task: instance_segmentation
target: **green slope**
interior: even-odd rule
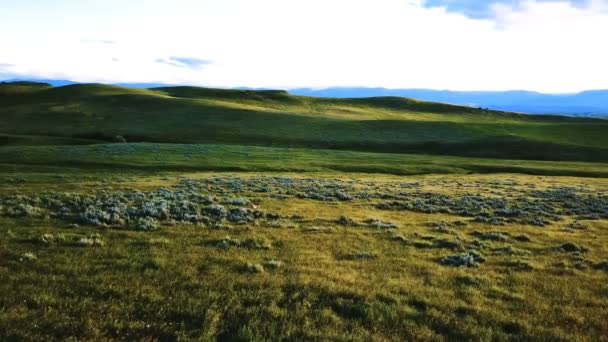
[[[185,87],[134,89],[94,84],[59,87],[29,86],[18,92],[6,90],[12,86],[4,84],[0,88],[0,134],[5,137],[26,136],[52,137],[47,144],[64,144],[109,141],[120,135],[133,142],[226,144],[349,150],[375,152],[439,154],[445,155],[502,158],[555,160],[608,161],[608,121],[550,116],[536,116],[501,112],[400,98],[332,99],[293,96],[283,91],[228,90]],[[32,144],[44,144],[44,138],[37,138]],[[8,139],[4,139],[14,145],[16,140]],[[25,138],[18,143],[28,144]]]
[[[564,162],[514,160],[439,156],[416,154],[376,153],[312,149],[275,148],[231,145],[175,144],[126,143],[128,144],[107,144],[80,146],[13,146],[0,148],[0,171],[20,170],[23,166],[29,171],[39,168],[55,167],[97,171],[203,171],[290,172],[351,172],[405,175],[421,174],[520,173],[542,175],[560,175],[594,177],[608,177],[608,163]]]

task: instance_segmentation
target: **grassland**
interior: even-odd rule
[[[57,215],[48,209],[22,218],[3,217],[0,237],[2,293],[0,321],[0,334],[8,339],[27,340],[78,338],[96,340],[109,338],[179,340],[199,339],[241,340],[294,339],[385,340],[549,339],[553,340],[600,339],[606,336],[607,273],[608,220],[582,219],[570,214],[543,227],[519,223],[497,226],[452,213],[426,213],[413,210],[382,210],[377,206],[386,196],[418,197],[427,192],[458,197],[472,192],[489,198],[525,195],[563,187],[574,188],[581,198],[608,191],[606,179],[512,175],[384,176],[317,174],[310,176],[278,174],[172,173],[153,176],[136,175],[120,176],[52,173],[46,181],[40,174],[21,174],[22,179],[5,180],[1,193],[38,197],[40,207],[46,207],[41,188],[59,195],[61,191],[88,196],[137,190],[149,193],[163,187],[176,194],[180,184],[195,184],[193,192],[216,197],[218,204],[235,198],[246,199],[271,216],[238,223],[228,219],[219,225],[161,220],[156,228],[143,231],[116,223],[95,225]],[[473,248],[484,256],[485,261],[473,267],[444,266],[442,258],[465,253]],[[337,189],[355,198],[305,198],[297,193],[329,195]],[[372,190],[381,192],[365,200],[356,196]],[[289,180],[286,186],[277,187],[275,177]],[[271,191],[255,189],[273,183]],[[571,243],[581,250],[563,249]],[[5,208],[12,205],[3,197]]]
[[[319,99],[293,96],[279,91],[233,91],[182,87],[138,90],[98,85],[83,85],[55,88],[37,84],[1,84],[0,89],[0,295],[0,340],[19,341],[62,340],[209,340],[232,341],[297,340],[367,341],[438,340],[608,340],[608,160],[607,121],[523,115],[395,98],[355,99]]]
[[[251,145],[290,148],[305,148],[397,153],[407,153],[536,160],[608,161],[607,121],[549,116],[536,116],[499,112],[398,98],[333,99],[298,97],[279,91],[245,91],[208,89],[184,87],[145,89],[132,89],[100,85],[80,85],[15,92],[10,85],[0,86],[0,130],[4,144],[23,144],[31,136],[32,144],[40,144],[40,136],[74,140],[77,144],[84,141],[113,142],[118,135],[130,142]]]
[[[20,170],[24,169],[58,167],[60,172],[71,166],[77,173],[81,169],[116,172],[124,172],[138,170],[151,172],[160,171],[237,171],[260,172],[274,171],[293,172],[351,172],[403,175],[428,174],[507,173],[505,172],[545,175],[564,175],[592,177],[608,177],[608,163],[539,161],[459,157],[415,154],[379,153],[293,148],[276,148],[232,145],[127,143],[125,144],[109,144],[58,146],[6,146],[0,150],[0,170]]]

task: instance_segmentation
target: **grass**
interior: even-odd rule
[[[608,164],[583,162],[561,162],[475,158],[405,154],[375,153],[312,149],[293,149],[246,146],[222,145],[143,144],[115,144],[64,146],[13,146],[0,149],[0,169],[9,170],[26,167],[48,167],[111,170],[136,170],[152,172],[159,171],[239,171],[260,172],[273,171],[296,172],[353,172],[404,175],[435,173],[443,174],[490,173],[521,173],[543,175],[566,175],[596,177],[607,177]]]
[[[375,209],[368,200],[325,202],[297,198],[277,199],[270,194],[245,191],[236,195],[254,200],[266,211],[286,217],[299,213],[303,218],[282,226],[259,222],[210,229],[194,225],[164,225],[159,229],[145,232],[114,228],[70,227],[59,219],[0,219],[0,291],[6,294],[0,302],[0,336],[8,340],[75,339],[87,340],[116,339],[178,340],[183,339],[255,340],[279,339],[392,340],[546,339],[561,340],[605,338],[606,272],[592,268],[608,254],[607,220],[589,221],[587,231],[564,231],[565,221],[542,228],[516,224],[498,228],[474,222],[455,228],[468,243],[476,239],[477,232],[507,231],[506,241],[484,240],[482,251],[485,261],[476,267],[452,267],[441,264],[442,258],[462,253],[447,247],[418,247],[430,239],[454,241],[453,233],[437,232],[427,223],[467,219],[450,214],[428,214],[406,211],[384,211]],[[588,192],[607,191],[606,179],[512,175],[468,175],[420,176],[406,179],[420,184],[421,190],[455,194],[469,190],[450,185],[460,181],[484,194],[505,195],[513,191],[525,191],[531,183],[541,190],[553,186],[573,186]],[[172,189],[183,173],[136,177],[131,181],[115,182],[107,173],[95,181],[109,180],[102,188],[110,192],[127,187],[146,191],[163,186]],[[391,193],[398,192],[403,177],[345,174],[337,177],[358,186],[378,186]],[[14,184],[2,193],[50,189],[56,184],[34,174],[23,184]],[[341,214],[358,223],[373,217],[399,226],[385,231],[373,227],[340,225],[336,220]],[[559,247],[568,242],[587,248],[584,256],[590,266],[576,269],[574,256]],[[77,193],[97,192],[101,187],[82,176],[67,179]],[[229,235],[231,240],[264,241],[268,248],[217,247]],[[90,236],[95,231],[101,244],[92,246],[68,243]],[[223,178],[225,174],[187,174],[190,179]],[[45,245],[40,242],[44,233],[63,238]],[[321,233],[309,233],[308,227],[331,228]],[[331,181],[336,173],[313,176]],[[244,179],[255,178],[258,174],[233,174]],[[515,254],[499,252],[506,246],[512,246]],[[406,238],[405,242],[391,238],[397,233]],[[529,242],[514,238],[525,233]],[[217,191],[230,199],[235,194]],[[22,257],[31,252],[36,259]]]
[[[280,91],[244,91],[187,87],[132,89],[101,85],[79,85],[56,88],[33,83],[0,84],[0,280],[0,341],[70,340],[227,341],[308,340],[363,341],[442,340],[607,340],[608,182],[607,121],[552,116],[531,116],[398,98],[330,99],[299,97]],[[120,134],[129,143],[113,143]]]
[[[606,130],[608,123],[604,120],[580,119],[551,116],[531,116],[397,98],[347,99],[329,99],[300,97],[277,91],[243,91],[180,87],[175,88],[133,89],[100,85],[74,85],[56,88],[45,88],[16,95],[0,95],[0,133],[13,136],[42,136],[103,142],[113,141],[118,134],[133,142],[229,144],[400,153],[430,154],[496,158],[588,161],[608,161]]]

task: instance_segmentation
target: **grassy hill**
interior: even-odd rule
[[[358,99],[338,99],[295,96],[283,91],[228,90],[185,87],[134,89],[96,84],[76,85],[52,88],[44,84],[21,85],[4,83],[0,85],[0,143],[7,145],[58,145],[112,142],[119,135],[132,142],[251,145],[256,146],[350,150],[355,151],[426,154],[519,159],[588,161],[608,161],[608,121],[550,116],[536,116],[494,111],[393,97]]]

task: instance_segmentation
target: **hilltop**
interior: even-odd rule
[[[543,93],[534,91],[518,90],[496,91],[461,91],[411,88],[397,89],[361,87],[330,87],[321,89],[313,88],[289,88],[289,93],[294,95],[315,97],[334,98],[402,97],[429,101],[487,108],[496,110],[535,114],[547,114],[602,118],[608,118],[608,89],[588,90],[575,93]],[[113,85],[130,88],[145,88],[176,87],[179,86],[161,83],[114,83]],[[41,79],[26,79],[27,81],[50,84],[54,87],[79,84],[79,82],[67,80]],[[14,82],[20,80],[12,79],[3,82]],[[236,88],[253,90],[254,88]]]

